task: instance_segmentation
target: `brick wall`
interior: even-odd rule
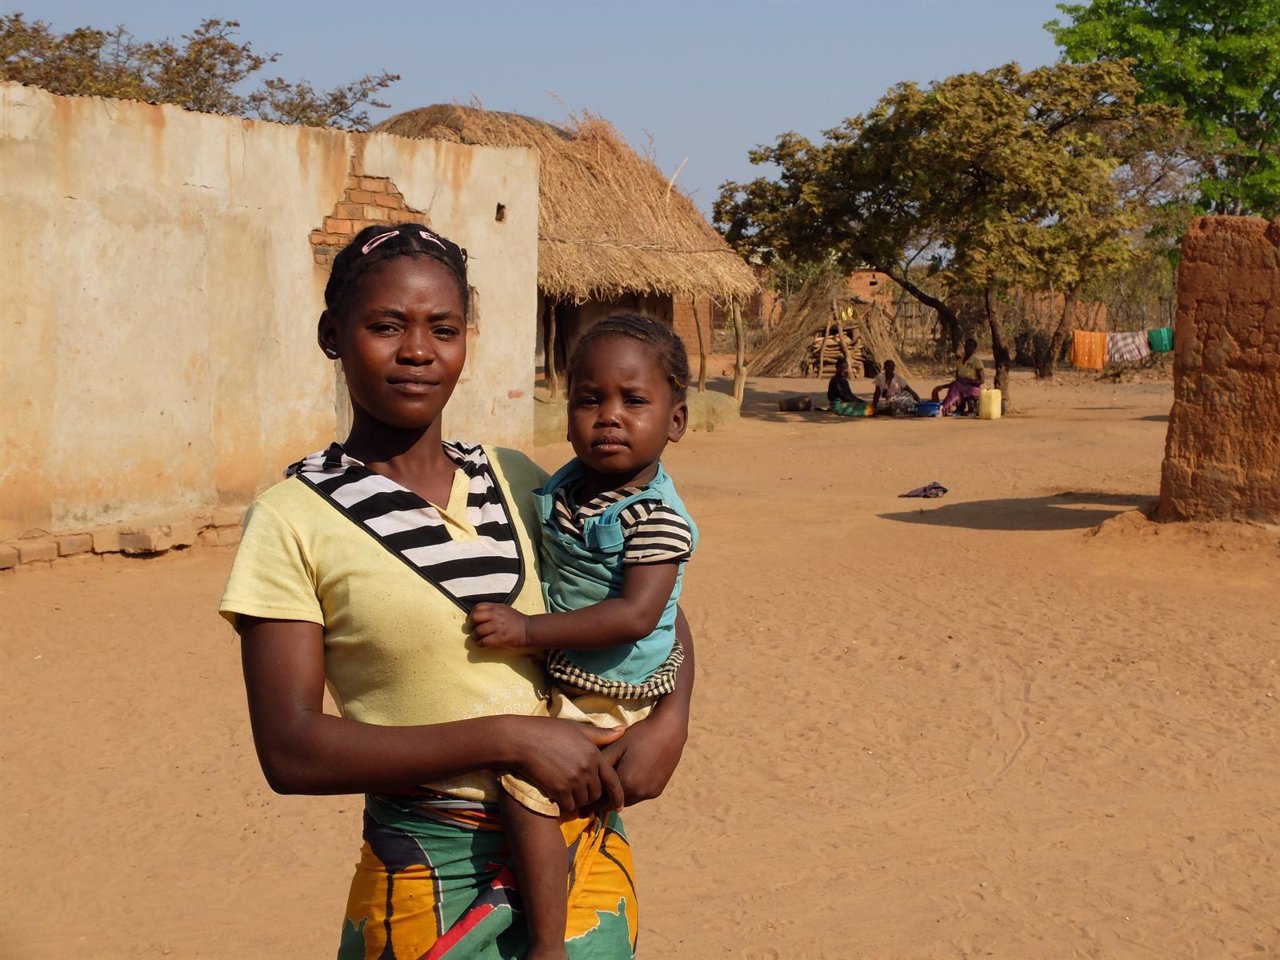
[[[331,265],[334,258],[353,236],[368,226],[380,223],[418,222],[431,226],[424,212],[414,210],[407,205],[403,195],[389,177],[368,176],[352,172],[348,175],[344,192],[330,215],[325,217],[321,228],[312,231],[310,237],[315,262],[327,268]]]

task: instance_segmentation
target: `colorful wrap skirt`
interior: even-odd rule
[[[866,417],[874,414],[870,404],[862,400],[846,401],[837,399],[831,401],[831,411],[840,417]]]
[[[952,413],[962,400],[972,400],[976,401],[980,398],[981,390],[980,383],[956,380],[951,383],[942,404],[942,411],[944,415]]]
[[[882,397],[876,407],[875,415],[887,414],[893,416],[913,416],[917,411],[918,401],[909,394],[904,391],[890,397]]]
[[[373,794],[366,797],[363,849],[351,887],[337,960],[518,960],[526,954],[527,936],[505,837],[495,807],[433,795],[406,797]],[[635,955],[638,915],[630,848],[619,816],[614,813],[599,817],[562,821],[569,860],[569,893],[566,941],[570,960],[629,960]]]

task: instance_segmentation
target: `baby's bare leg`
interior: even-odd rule
[[[525,960],[567,960],[565,941],[567,910],[568,858],[565,841],[556,818],[535,813],[501,790],[500,811],[512,855],[513,866],[529,930],[530,944]]]

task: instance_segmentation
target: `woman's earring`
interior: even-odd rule
[[[325,347],[323,351],[328,358],[333,359],[338,359],[339,354],[336,348],[330,347]]]

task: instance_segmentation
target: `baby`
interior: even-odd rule
[[[541,514],[541,564],[548,614],[527,616],[501,604],[479,603],[472,610],[473,635],[480,646],[547,650],[547,669],[554,682],[550,714],[608,727],[630,725],[648,714],[659,697],[674,689],[675,674],[683,658],[674,629],[683,568],[697,542],[696,528],[659,461],[667,443],[680,440],[687,426],[688,360],[681,340],[664,324],[639,316],[618,314],[587,330],[567,366],[568,434],[576,456],[537,493]],[[529,960],[566,957],[567,857],[557,818],[560,812],[534,785],[504,775],[501,809],[530,933]]]

